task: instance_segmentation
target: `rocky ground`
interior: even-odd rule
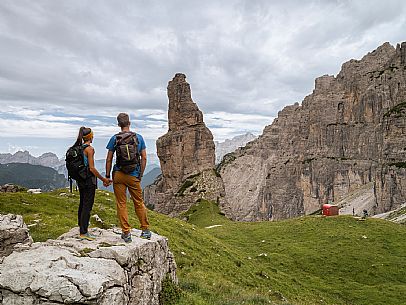
[[[27,305],[36,304],[115,304],[119,305],[134,304],[159,304],[159,294],[162,289],[162,282],[167,278],[177,283],[176,266],[173,255],[169,250],[166,238],[155,234],[148,240],[139,239],[140,230],[133,230],[133,243],[124,243],[120,237],[120,231],[116,229],[105,230],[97,228],[92,229],[91,233],[97,236],[96,241],[83,241],[78,239],[78,229],[74,228],[57,239],[33,244],[28,247],[20,247],[12,252],[9,250],[1,252],[4,256],[0,265],[0,300],[2,304],[23,304]],[[7,215],[0,218],[0,236],[14,236],[14,242],[26,243],[31,241],[27,234],[18,234],[22,230],[27,233],[25,225],[21,223],[21,216]]]

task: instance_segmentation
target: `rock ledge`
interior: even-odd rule
[[[133,243],[126,244],[121,240],[119,230],[92,229],[91,233],[97,236],[96,241],[80,241],[77,237],[79,229],[75,228],[57,239],[41,243],[35,243],[28,249],[14,252],[4,258],[0,266],[0,304],[22,304],[26,305],[37,304],[113,304],[117,305],[138,304],[159,304],[159,294],[162,288],[162,282],[168,275],[171,280],[177,283],[176,272],[176,266],[173,255],[169,250],[167,239],[154,233],[150,241],[139,238],[140,230],[133,230]]]

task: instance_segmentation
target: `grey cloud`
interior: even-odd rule
[[[370,51],[387,40],[402,39],[402,27],[398,24],[405,24],[405,5],[403,1],[282,1],[180,1],[173,1],[104,1],[1,1],[0,6],[0,101],[24,105],[57,105],[70,112],[84,105],[91,112],[115,112],[121,109],[160,109],[165,111],[167,106],[166,84],[176,72],[185,72],[191,85],[194,98],[204,112],[224,111],[224,112],[274,115],[286,104],[300,101],[311,92],[315,77],[328,73],[337,73],[342,62]],[[376,28],[387,25],[387,32],[378,33]]]

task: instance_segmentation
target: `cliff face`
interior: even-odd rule
[[[271,125],[267,126],[259,138],[225,158],[220,165],[220,171],[225,187],[224,211],[233,219],[253,221],[258,220],[274,220],[293,217],[314,212],[328,201],[338,201],[347,194],[369,183],[373,183],[375,200],[375,205],[372,213],[381,213],[400,206],[406,197],[406,171],[404,167],[406,154],[406,43],[393,48],[388,42],[367,55],[360,60],[351,60],[343,65],[340,73],[335,77],[326,75],[316,79],[314,92],[303,100],[302,105],[297,104],[285,107]]]
[[[168,117],[169,129],[167,133],[159,138],[156,143],[157,147],[157,153],[160,160],[162,175],[155,183],[144,190],[144,199],[149,206],[153,206],[158,211],[167,214],[177,214],[182,211],[186,210],[195,202],[177,195],[182,185],[187,178],[209,169],[213,169],[215,165],[215,147],[211,131],[207,128],[203,120],[203,114],[192,100],[190,86],[186,81],[186,75],[179,73],[168,83],[168,92],[169,106]]]

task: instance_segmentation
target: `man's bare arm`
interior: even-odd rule
[[[147,156],[146,149],[145,149],[143,150],[142,150],[140,154],[141,156],[141,163],[140,176],[140,180],[143,176],[143,174],[146,167],[147,161]]]
[[[110,175],[112,164],[113,156],[113,152],[109,150],[106,158],[106,177],[110,177]]]

